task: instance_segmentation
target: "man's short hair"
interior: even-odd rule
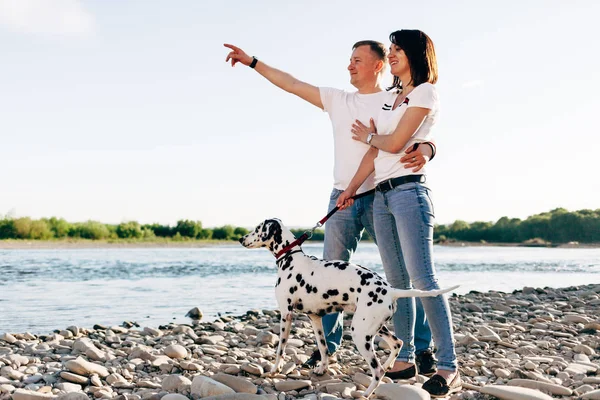
[[[387,61],[387,57],[388,51],[385,46],[381,43],[376,41],[370,40],[364,40],[356,42],[353,46],[352,51],[361,46],[369,46],[370,49],[377,58],[385,63]]]

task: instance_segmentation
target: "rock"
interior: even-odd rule
[[[74,383],[76,383],[82,385],[87,385],[89,379],[84,376],[79,375],[71,373],[72,372],[63,371],[60,373],[60,377],[67,381]]]
[[[66,382],[63,382],[56,384],[55,387],[63,391],[68,392],[80,392],[82,388],[80,385],[72,383]]]
[[[262,331],[257,335],[257,339],[260,343],[269,345],[273,346],[279,343],[279,336],[267,331]]]
[[[588,356],[594,355],[595,353],[595,351],[590,347],[586,345],[582,344],[579,344],[574,347],[573,346],[573,351],[577,352],[578,353],[582,353]]]
[[[212,379],[225,385],[233,389],[237,393],[244,393],[257,394],[258,388],[256,385],[244,378],[225,374],[217,374],[212,376]]]
[[[246,363],[242,364],[241,369],[251,374],[261,376],[264,372],[263,367],[255,363]]]
[[[185,316],[198,321],[202,319],[203,315],[202,311],[197,307],[194,307],[187,312]]]
[[[22,389],[18,389],[12,393],[12,400],[41,400],[56,399],[56,395],[50,394],[40,393],[28,390]]]
[[[233,394],[236,392],[234,390],[227,386],[208,377],[198,375],[194,377],[191,386],[191,395],[197,395],[201,398],[212,396],[228,394]]]
[[[243,393],[234,393],[236,394],[221,395],[206,397],[201,400],[270,400],[269,395],[264,396],[262,395]]]
[[[430,394],[424,390],[418,387],[410,385],[401,385],[393,383],[388,384],[381,384],[374,392],[377,398],[387,400],[430,400]]]
[[[14,344],[18,341],[17,340],[14,336],[9,333],[5,333],[1,335],[0,336],[0,340],[2,340],[10,344]]]
[[[480,307],[475,304],[469,303],[465,305],[465,307],[466,309],[473,312],[483,313],[485,311]]]
[[[158,329],[150,327],[144,327],[142,334],[146,335],[151,336],[159,337],[162,336],[162,331]]]
[[[598,390],[596,390],[585,393],[582,397],[581,395],[581,399],[586,400],[600,400],[600,389]]]
[[[181,359],[185,358],[187,356],[187,352],[186,348],[182,346],[177,344],[167,346],[164,350],[164,354],[170,357],[170,358]]]
[[[527,388],[512,386],[501,386],[493,385],[491,386],[485,386],[480,389],[480,393],[492,395],[502,400],[551,400],[553,398],[537,390]]]
[[[558,385],[554,384],[531,380],[525,379],[511,379],[507,384],[511,386],[516,386],[523,387],[540,390],[541,391],[550,393],[554,395],[567,396],[572,395],[572,390],[563,386]]]
[[[190,399],[186,396],[180,394],[170,393],[166,395],[162,397],[161,396],[161,400],[188,400]]]
[[[57,400],[89,400],[88,396],[85,393],[81,392],[71,392],[63,394],[62,394],[58,396]]]
[[[355,391],[356,391],[356,387],[357,386],[352,383],[345,382],[342,382],[338,383],[330,383],[326,384],[326,389],[328,393],[343,393],[346,391],[350,392]]]
[[[161,387],[163,391],[170,392],[177,392],[181,393],[187,389],[192,385],[192,381],[185,377],[181,375],[169,375],[163,379]]]
[[[299,390],[310,387],[312,384],[312,382],[308,380],[287,380],[285,381],[280,381],[275,383],[275,388],[280,391],[284,391],[285,392],[295,390]]]
[[[495,370],[494,371],[495,376],[496,376],[500,378],[507,378],[510,376],[511,372],[505,369],[499,368]]]
[[[223,336],[219,335],[210,335],[212,336],[207,336],[198,338],[197,343],[202,344],[207,344],[216,345],[219,343],[224,341],[225,339]]]
[[[75,360],[70,360],[65,362],[65,367],[70,371],[77,374],[82,375],[87,375],[96,374],[103,378],[107,377],[109,374],[108,370],[103,366],[87,361],[81,357],[79,357]]]

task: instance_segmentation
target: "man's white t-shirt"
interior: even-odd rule
[[[334,140],[334,188],[341,190],[346,190],[358,169],[363,158],[370,146],[364,143],[352,139],[353,135],[351,131],[353,123],[357,120],[368,126],[372,117],[376,125],[383,105],[388,104],[396,97],[395,93],[383,91],[371,94],[361,94],[357,92],[349,92],[337,89],[321,87],[320,92],[321,99],[324,109],[329,115],[332,124]],[[373,173],[358,190],[357,194],[373,189],[375,186]]]
[[[404,147],[399,153],[390,153],[380,150],[375,160],[375,172],[374,183],[377,184],[388,179],[403,176],[414,174],[411,169],[406,169],[399,161],[407,148],[415,144],[430,141],[432,127],[434,126],[438,118],[439,104],[438,96],[435,86],[429,83],[422,83],[416,87],[409,93],[404,101],[393,110],[391,108],[396,98],[395,94],[393,100],[380,109],[376,125],[377,129],[379,135],[388,135],[393,133],[402,117],[408,108],[413,107],[418,107],[431,109],[420,126]],[[426,168],[424,167],[417,173],[422,174],[426,174]]]

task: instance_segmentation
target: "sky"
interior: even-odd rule
[[[438,57],[441,113],[433,134],[439,151],[427,170],[438,224],[457,220],[494,221],[503,216],[523,218],[561,206],[570,210],[600,208],[599,128],[595,118],[600,112],[599,1],[534,0],[494,2],[306,0],[202,1],[0,0],[0,215],[37,218],[57,216],[72,222],[91,220],[112,223],[134,220],[144,223],[174,224],[181,219],[200,220],[206,228],[227,224],[252,227],[266,218],[278,217],[291,226],[311,226],[325,215],[332,185],[333,143],[329,117],[321,110],[277,88],[248,67],[227,65],[225,43],[232,43],[269,64],[314,85],[352,90],[347,69],[353,43],[368,38],[388,44],[389,33],[399,29],[421,29],[433,39]]]

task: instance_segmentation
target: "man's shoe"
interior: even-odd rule
[[[302,367],[307,368],[314,368],[321,360],[321,355],[319,350],[317,348],[312,354],[308,360],[303,364],[302,363]]]
[[[419,374],[424,375],[428,377],[434,375],[437,371],[437,362],[433,355],[433,352],[429,349],[416,354],[416,363]]]

